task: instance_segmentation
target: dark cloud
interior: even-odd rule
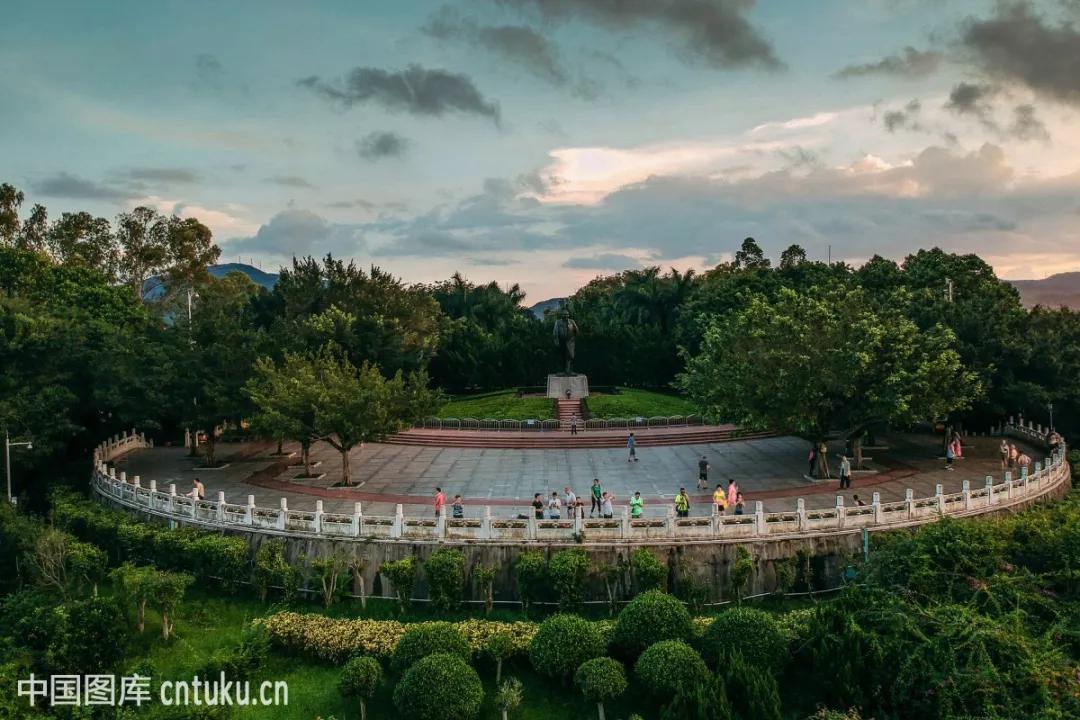
[[[895,132],[902,129],[916,131],[923,129],[918,119],[921,110],[921,102],[917,99],[912,99],[902,110],[889,110],[884,113],[883,118],[883,122],[885,127],[888,132]]]
[[[324,207],[339,209],[357,208],[367,210],[373,210],[377,208],[378,204],[362,199],[355,199],[353,200],[348,200],[323,203]]]
[[[1023,104],[1014,107],[1014,119],[1008,130],[1010,135],[1022,141],[1040,141],[1045,142],[1050,140],[1050,135],[1045,126],[1037,116],[1035,107],[1029,104]]]
[[[375,131],[356,141],[356,148],[359,155],[366,159],[377,159],[403,156],[407,152],[410,141],[406,138],[396,133],[389,131]]]
[[[440,69],[427,69],[414,64],[401,71],[369,67],[357,67],[350,71],[341,83],[329,83],[315,76],[300,79],[298,84],[329,100],[348,106],[365,103],[376,103],[392,111],[425,116],[440,116],[452,112],[480,115],[499,123],[500,113],[498,104],[487,100],[476,87],[469,76]]]
[[[783,68],[771,44],[748,20],[746,15],[753,5],[753,0],[495,0],[498,4],[537,11],[545,18],[554,21],[578,19],[616,31],[635,30],[642,26],[657,28],[679,39],[684,49],[683,55],[689,60],[700,60],[717,67],[739,67],[755,65],[769,69]]]
[[[199,80],[209,84],[214,84],[218,82],[223,74],[224,70],[222,65],[216,56],[204,53],[196,56],[196,73]]]
[[[1080,31],[1070,22],[1054,25],[1036,13],[1030,2],[999,2],[995,15],[989,18],[970,20],[962,30],[961,42],[982,70],[994,76],[1022,83],[1035,90],[1064,101],[1075,103],[1080,102]]]
[[[993,107],[990,100],[1000,92],[1000,88],[993,85],[962,82],[954,87],[950,93],[949,99],[944,107],[960,115],[972,115],[980,119],[987,127],[996,128],[996,124],[992,119]]]
[[[921,78],[933,74],[940,66],[943,57],[941,53],[933,51],[920,51],[908,45],[901,54],[887,56],[875,62],[845,66],[833,76],[839,79],[846,79],[871,75],[884,75],[908,78]]]
[[[127,175],[131,179],[150,182],[191,184],[199,182],[199,176],[194,172],[190,170],[179,168],[150,167],[134,168],[128,171]]]
[[[61,172],[35,183],[33,187],[36,192],[46,196],[62,198],[86,200],[121,201],[131,199],[134,194],[130,191],[106,184],[98,183],[71,175],[65,172]]]
[[[642,267],[640,261],[627,255],[612,253],[605,253],[588,257],[572,257],[562,264],[564,268],[574,269],[617,270],[637,269]]]
[[[225,254],[246,252],[286,257],[306,255],[322,255],[329,252],[338,255],[350,255],[361,251],[365,246],[359,227],[332,224],[320,216],[303,209],[289,209],[276,214],[251,237],[232,239],[223,244]]]
[[[502,60],[515,65],[556,87],[569,88],[578,96],[591,100],[597,96],[599,89],[595,82],[584,78],[575,80],[565,65],[557,48],[543,35],[531,27],[518,25],[487,26],[478,24],[475,20],[463,17],[454,9],[444,6],[428,22],[421,30],[430,36],[442,40],[451,40],[463,42],[482,48]]]
[[[303,177],[292,175],[274,176],[264,178],[264,182],[288,187],[305,188],[313,188],[314,186]]]

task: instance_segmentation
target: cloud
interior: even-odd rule
[[[336,201],[323,203],[324,207],[340,209],[357,208],[367,210],[373,210],[377,208],[377,204],[364,199],[354,199],[352,200]]]
[[[219,85],[224,71],[222,64],[215,55],[203,53],[196,56],[195,64],[196,66],[196,75],[199,81],[205,84],[213,86]]]
[[[627,255],[611,253],[605,253],[588,257],[572,257],[563,263],[563,267],[568,269],[615,270],[638,269],[642,266],[639,260]]]
[[[1008,131],[1011,136],[1023,141],[1029,141],[1036,140],[1046,142],[1050,140],[1050,135],[1045,126],[1037,116],[1035,107],[1029,104],[1024,104],[1014,107],[1014,119]]]
[[[134,180],[153,182],[187,184],[197,183],[200,179],[197,173],[188,169],[160,167],[143,167],[130,169],[126,175]]]
[[[978,118],[989,128],[996,128],[996,124],[992,118],[993,110],[990,100],[1000,92],[1000,88],[994,85],[960,82],[951,91],[945,108],[959,115],[972,115]]]
[[[941,64],[943,54],[935,51],[920,51],[908,45],[904,50],[902,55],[891,55],[874,62],[850,65],[843,68],[833,76],[839,79],[847,79],[871,75],[883,75],[907,78],[922,78],[930,75],[937,71]]]
[[[133,197],[133,192],[105,184],[97,183],[63,172],[61,172],[34,183],[33,187],[36,192],[46,196],[82,200],[124,201]]]
[[[356,226],[332,224],[320,216],[304,209],[288,209],[275,215],[252,236],[232,239],[223,244],[223,254],[252,253],[286,257],[332,253],[336,255],[353,255],[366,248],[360,228]]]
[[[410,143],[408,139],[396,133],[389,131],[375,131],[356,141],[356,148],[359,155],[366,159],[377,159],[403,156],[406,152]]]
[[[575,80],[565,65],[558,49],[543,35],[531,27],[519,25],[480,26],[475,20],[464,18],[454,9],[445,6],[432,16],[422,30],[435,39],[459,41],[484,49],[504,61],[515,65],[555,87],[571,89],[576,95],[585,99],[594,99],[600,91],[596,82],[585,78]]]
[[[314,186],[303,177],[292,175],[286,175],[282,176],[273,176],[264,178],[264,182],[288,187],[305,188],[313,188]]]
[[[770,42],[747,20],[746,15],[753,5],[753,0],[495,0],[498,4],[537,11],[549,21],[583,20],[612,31],[636,30],[643,26],[657,29],[680,41],[683,58],[690,61],[702,61],[714,67],[733,67],[756,66],[775,70],[783,67]]]
[[[488,118],[498,124],[500,117],[499,104],[487,100],[476,87],[469,76],[440,69],[428,69],[414,63],[403,70],[388,70],[371,67],[357,67],[351,70],[342,83],[329,83],[314,75],[296,81],[325,99],[342,104],[347,107],[358,104],[371,103],[379,104],[391,111],[436,117],[451,113],[473,114]]]
[[[923,129],[918,119],[921,110],[921,102],[917,99],[913,99],[901,110],[889,110],[884,113],[883,118],[883,123],[887,131],[892,133],[899,129],[917,131]]]
[[[961,43],[981,69],[992,76],[1021,83],[1036,91],[1066,102],[1080,103],[1080,31],[1068,21],[1056,26],[1050,24],[1041,16],[1036,14],[1030,2],[999,2],[994,16],[984,19],[971,19],[962,30]]]

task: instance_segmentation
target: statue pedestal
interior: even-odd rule
[[[555,399],[565,399],[567,390],[569,390],[571,399],[588,398],[589,392],[587,376],[582,374],[575,374],[567,376],[562,374],[552,374],[547,376],[547,397]]]

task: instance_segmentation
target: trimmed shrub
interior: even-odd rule
[[[621,663],[608,657],[599,657],[586,661],[580,665],[575,674],[575,682],[586,698],[598,704],[600,717],[604,717],[603,703],[621,695],[627,689],[627,681],[625,671]]]
[[[416,562],[412,556],[407,556],[396,561],[386,562],[380,566],[379,572],[385,575],[390,580],[398,600],[399,610],[404,610],[410,604],[416,572]]]
[[[769,613],[756,608],[742,606],[727,610],[719,615],[706,630],[700,641],[700,651],[710,666],[714,668],[735,649],[741,651],[745,660],[751,665],[774,674],[782,670],[788,659],[789,651],[787,639],[777,619]]]
[[[446,622],[418,623],[408,627],[394,650],[391,662],[391,668],[398,672],[402,672],[422,658],[437,653],[455,655],[468,663],[471,656],[470,648],[466,640],[453,624]]]
[[[654,590],[637,595],[618,615],[613,641],[616,645],[635,656],[647,647],[662,640],[674,640],[687,641],[691,636],[691,618],[689,612],[679,600],[665,593]]]
[[[199,673],[199,677],[218,677],[222,672],[230,679],[246,680],[262,667],[269,655],[270,641],[268,632],[262,624],[254,623],[243,630],[240,641],[233,646],[215,651]]]
[[[603,655],[605,650],[601,637],[594,624],[576,615],[556,614],[543,621],[540,626],[529,647],[529,657],[534,668],[541,674],[556,678],[569,678],[584,661]]]
[[[588,568],[587,553],[582,549],[576,548],[561,551],[554,553],[548,566],[548,572],[551,583],[557,594],[560,610],[571,611],[578,609],[581,605]]]
[[[531,603],[541,598],[547,583],[547,567],[543,554],[537,550],[528,550],[521,553],[517,558],[515,565],[515,570],[518,592],[522,605],[523,611],[528,612]]]
[[[734,716],[727,698],[726,687],[721,678],[717,678],[710,682],[702,682],[679,687],[671,701],[664,706],[660,720],[733,720]]]
[[[781,702],[778,685],[773,675],[747,663],[739,651],[735,650],[726,658],[724,666],[717,673],[724,678],[728,698],[735,716],[757,720],[782,720]]]
[[[360,705],[361,720],[366,719],[366,701],[374,695],[382,678],[381,667],[376,659],[369,656],[358,656],[348,660],[344,666],[339,681],[339,691],[343,696],[356,698]]]
[[[756,564],[753,557],[746,547],[739,545],[736,550],[736,559],[729,569],[729,582],[732,593],[738,601],[741,601],[750,580],[756,571]]]
[[[651,590],[664,590],[668,574],[668,569],[662,562],[658,560],[652,552],[646,548],[639,548],[632,553],[631,562],[635,583],[639,593]]]
[[[66,671],[72,673],[97,673],[113,668],[125,654],[129,631],[120,605],[111,598],[97,597],[64,605],[64,631],[61,637],[55,638],[59,646],[52,645],[47,652],[54,657],[62,659],[61,664]]]
[[[676,640],[665,640],[649,646],[642,652],[635,665],[635,674],[647,691],[659,698],[671,698],[681,687],[704,683],[710,680],[709,671],[701,657],[695,650],[684,642]]]
[[[471,720],[477,717],[483,700],[483,689],[479,676],[466,662],[456,655],[438,653],[420,659],[405,672],[393,692],[393,702],[401,716],[416,720]]]
[[[440,610],[457,609],[461,601],[465,578],[464,572],[465,562],[464,554],[459,550],[448,548],[439,548],[433,552],[424,565],[429,587],[429,595],[433,608]]]

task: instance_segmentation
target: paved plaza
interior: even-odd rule
[[[139,475],[144,485],[154,478],[162,491],[175,482],[179,493],[187,491],[195,475],[203,481],[210,499],[222,490],[230,502],[243,503],[251,493],[259,506],[276,507],[284,496],[291,509],[308,510],[321,498],[326,512],[351,512],[354,501],[362,501],[365,514],[392,514],[395,503],[406,504],[406,514],[419,514],[430,504],[437,485],[450,499],[459,492],[465,499],[467,516],[477,516],[486,504],[498,515],[525,513],[536,491],[547,497],[569,484],[579,496],[585,496],[594,477],[600,478],[605,489],[615,493],[618,507],[636,490],[644,495],[647,515],[663,515],[681,485],[686,487],[693,500],[691,515],[709,514],[709,495],[696,490],[698,461],[704,454],[711,465],[710,486],[733,477],[738,481],[751,513],[754,501],[761,500],[769,512],[793,508],[797,497],[804,497],[809,508],[832,506],[839,491],[837,482],[806,479],[808,442],[792,436],[709,444],[638,449],[639,462],[628,462],[626,449],[517,450],[503,449],[436,448],[375,444],[355,449],[351,457],[353,481],[364,485],[350,489],[330,487],[340,479],[340,454],[322,442],[312,449],[312,460],[322,462],[314,471],[326,475],[318,480],[299,480],[298,456],[290,460],[273,457],[270,443],[219,444],[217,456],[229,462],[228,468],[213,470],[195,469],[198,460],[187,457],[184,448],[161,448],[137,451],[119,459],[117,467],[129,476]],[[868,450],[875,473],[856,473],[852,489],[843,493],[849,505],[856,493],[867,502],[879,491],[883,502],[904,499],[906,488],[914,488],[917,497],[932,495],[938,482],[949,492],[959,491],[962,480],[969,480],[973,488],[984,484],[986,475],[1002,476],[997,454],[998,438],[966,438],[964,458],[956,462],[954,471],[947,471],[940,456],[940,439],[929,435],[889,435],[889,453]],[[835,442],[829,457],[835,475],[841,445]],[[1028,448],[1029,455],[1041,462],[1043,453]]]

